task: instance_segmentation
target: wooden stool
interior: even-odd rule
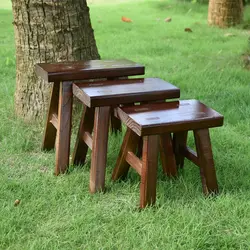
[[[144,67],[134,62],[125,59],[123,60],[97,60],[56,63],[41,63],[36,65],[36,74],[44,79],[45,81],[54,83],[51,94],[49,107],[42,148],[44,150],[52,150],[56,144],[56,151],[55,174],[63,173],[67,170],[69,163],[70,142],[71,130],[72,104],[72,81],[76,80],[80,80],[104,78],[111,80],[121,77],[125,77],[135,75],[144,75]],[[113,130],[121,130],[121,125],[119,121],[112,116],[112,126]]]
[[[76,143],[72,158],[73,164],[84,164],[88,148],[92,150],[91,160],[90,183],[90,192],[95,192],[99,190],[104,190],[105,184],[105,173],[107,153],[108,132],[110,107],[115,105],[146,101],[150,101],[163,100],[171,98],[178,98],[180,95],[180,89],[158,78],[148,78],[146,79],[138,79],[120,80],[101,82],[73,84],[73,94],[86,106],[83,112]],[[92,136],[92,132],[94,129],[93,138]]]
[[[158,154],[158,139],[160,139],[162,164],[165,173],[170,176],[176,176],[177,172],[175,154],[173,147],[171,133],[175,133],[177,154],[177,160],[182,156],[187,158],[199,166],[202,180],[203,191],[205,194],[213,192],[218,192],[218,187],[216,177],[209,133],[209,128],[223,125],[223,116],[196,100],[190,100],[186,101],[179,101],[155,104],[150,104],[138,106],[124,107],[117,108],[117,115],[128,128],[113,172],[112,179],[115,180],[126,176],[130,166],[136,170],[141,177],[140,196],[140,207],[143,208],[148,205],[155,203],[156,197],[156,182]],[[193,130],[196,144],[197,154],[186,146],[186,135],[189,130]],[[142,161],[135,154],[136,149],[141,136],[143,139],[143,146]]]

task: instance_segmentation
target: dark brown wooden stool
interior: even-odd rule
[[[51,94],[49,107],[42,147],[43,150],[52,150],[56,145],[56,153],[55,174],[64,173],[67,169],[69,162],[71,128],[72,106],[72,81],[79,80],[106,78],[112,80],[117,78],[144,74],[144,66],[128,60],[124,59],[122,60],[96,60],[72,62],[52,63],[41,63],[36,65],[35,69],[38,76],[42,77],[45,81],[54,83]],[[115,130],[119,130],[122,128],[119,120],[112,117],[112,128]]]
[[[182,156],[187,158],[199,166],[202,180],[203,191],[205,194],[214,192],[218,192],[218,187],[216,177],[209,133],[209,128],[223,126],[223,116],[196,100],[189,100],[187,101],[180,101],[141,105],[142,106],[121,107],[117,108],[117,115],[128,128],[113,172],[112,179],[115,180],[126,176],[130,166],[136,170],[141,177],[140,196],[140,207],[143,208],[148,205],[155,203],[156,197],[156,183],[159,139],[160,139],[162,164],[165,173],[170,176],[177,176],[177,171],[175,155],[173,148],[171,133],[175,133],[175,137],[180,140],[175,140],[177,152],[177,160]],[[190,130],[194,132],[197,154],[186,146],[186,140],[183,135]],[[143,147],[142,160],[137,157],[135,153],[141,136],[143,139]]]
[[[90,192],[95,192],[99,190],[104,190],[105,184],[105,173],[107,152],[108,132],[110,107],[122,104],[146,101],[150,101],[163,100],[173,98],[178,98],[180,95],[180,89],[158,78],[149,78],[145,79],[139,79],[119,80],[103,82],[85,83],[81,83],[73,84],[73,94],[86,106],[83,112],[74,152],[72,158],[73,164],[84,164],[88,148],[92,150],[91,160],[90,183]],[[94,129],[93,138],[92,136],[92,132]]]

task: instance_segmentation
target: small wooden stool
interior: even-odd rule
[[[42,77],[45,81],[54,83],[51,95],[42,147],[43,150],[52,150],[56,145],[56,151],[55,174],[63,173],[68,169],[69,162],[71,127],[72,109],[72,81],[79,80],[106,78],[112,80],[117,78],[144,74],[144,66],[128,60],[124,59],[122,60],[96,60],[71,62],[51,63],[41,63],[36,65],[35,69],[38,76]],[[121,126],[120,121],[112,116],[112,126],[113,130],[120,130]]]
[[[92,150],[91,160],[90,183],[90,192],[94,193],[99,190],[104,190],[105,184],[105,173],[107,153],[108,133],[110,107],[128,103],[163,100],[173,98],[178,98],[180,95],[180,89],[158,78],[149,78],[145,79],[137,79],[119,80],[102,82],[86,83],[81,83],[73,84],[73,94],[86,106],[83,112],[76,143],[72,159],[73,164],[84,164],[88,148]],[[92,132],[94,129],[93,138],[92,136]]]
[[[128,128],[113,172],[112,179],[115,180],[126,176],[130,166],[136,170],[141,177],[140,196],[140,207],[143,208],[148,205],[155,203],[156,197],[156,187],[158,152],[158,136],[160,139],[162,164],[165,173],[170,176],[177,176],[177,171],[175,155],[173,148],[171,133],[175,133],[175,148],[178,149],[177,154],[177,159],[186,157],[200,167],[200,173],[202,180],[203,191],[205,194],[213,192],[218,192],[218,187],[216,177],[209,133],[209,128],[223,126],[223,116],[196,100],[182,101],[168,102],[156,104],[150,104],[138,106],[124,107],[117,108],[117,115]],[[186,146],[186,135],[189,130],[193,130],[196,144],[197,154]],[[142,161],[135,154],[136,149],[141,136],[143,139],[143,146]]]

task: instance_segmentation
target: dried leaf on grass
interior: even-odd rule
[[[184,31],[187,32],[191,32],[193,31],[189,28],[185,28]]]
[[[18,199],[16,199],[14,203],[14,206],[18,206],[20,204],[20,200]]]
[[[172,20],[172,18],[170,17],[167,18],[163,21],[167,22],[171,22]]]
[[[131,19],[124,16],[123,15],[121,20],[124,22],[132,22],[132,20]]]

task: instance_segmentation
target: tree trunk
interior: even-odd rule
[[[68,61],[78,60],[99,59],[99,56],[89,15],[89,9],[85,0],[12,0],[12,5],[14,21],[16,50],[16,82],[15,105],[17,115],[28,120],[35,119],[41,116],[46,112],[49,95],[50,85],[37,78],[34,72],[34,65],[39,62]]]
[[[215,25],[221,27],[228,27],[240,24],[243,18],[243,4],[242,0],[210,0],[209,2],[208,19],[208,23],[211,25]]]

